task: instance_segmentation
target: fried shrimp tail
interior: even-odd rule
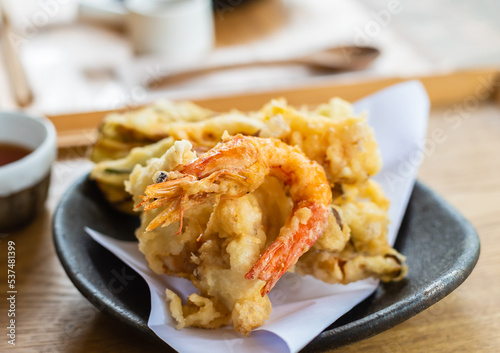
[[[328,217],[328,209],[322,203],[305,203],[294,208],[284,227],[282,228],[278,237],[265,251],[256,263],[244,277],[250,279],[258,278],[267,282],[262,291],[263,295],[271,290],[282,275],[297,262],[300,257],[313,246],[317,239],[320,237],[327,225]],[[296,213],[304,211],[305,215],[299,215]]]
[[[145,211],[161,207],[166,207],[145,229],[149,231],[161,225],[166,226],[181,219],[182,212],[206,202],[214,201],[216,196],[227,198],[238,198],[254,191],[263,183],[266,176],[271,175],[283,181],[289,188],[289,193],[294,204],[293,209],[276,239],[262,254],[245,276],[248,279],[259,279],[266,282],[261,291],[262,297],[270,291],[282,275],[296,263],[301,255],[310,249],[328,225],[329,207],[332,200],[331,190],[322,167],[307,158],[302,152],[276,139],[252,137],[239,135],[219,144],[202,156],[183,166],[179,170],[168,173],[167,180],[147,187],[141,205]]]

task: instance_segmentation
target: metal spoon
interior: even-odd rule
[[[296,65],[298,64],[305,65],[319,69],[331,71],[347,71],[364,69],[376,59],[381,52],[375,47],[363,46],[340,46],[338,47],[328,48],[320,51],[296,58],[281,60],[273,60],[231,64],[200,68],[193,68],[171,73],[165,76],[156,77],[147,83],[147,88],[152,89],[160,89],[167,85],[176,83],[193,78],[199,75],[215,72],[221,70],[257,66],[264,66]]]

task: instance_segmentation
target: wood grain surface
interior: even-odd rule
[[[350,80],[330,82],[314,86],[297,86],[286,89],[255,93],[250,93],[227,97],[220,97],[192,100],[194,102],[212,110],[220,112],[228,111],[235,108],[244,111],[257,110],[273,98],[282,97],[286,98],[289,104],[300,106],[304,104],[311,105],[317,105],[327,101],[332,97],[338,96],[350,101],[354,101],[394,84],[413,79],[419,79],[427,90],[433,107],[449,105],[459,101],[466,101],[470,96],[474,97],[478,96],[485,97],[478,100],[483,101],[497,93],[500,82],[500,73],[497,67],[487,68],[471,69],[455,72],[437,74],[415,77],[401,77],[379,78],[354,82]],[[49,115],[48,117],[54,124],[58,133],[58,145],[62,148],[87,145],[95,140],[99,124],[106,115],[117,110],[109,110],[57,115]],[[139,108],[139,106],[120,109],[120,111]]]
[[[377,336],[341,349],[336,352],[497,352],[500,345],[500,267],[500,201],[500,118],[500,108],[496,102],[483,102],[475,95],[466,95],[447,107],[433,109],[430,120],[426,157],[418,178],[443,196],[474,224],[480,235],[482,246],[480,259],[472,274],[461,287],[440,302],[411,319]],[[64,272],[56,256],[52,241],[51,218],[58,200],[68,185],[91,166],[84,160],[86,149],[67,150],[64,157],[55,165],[49,199],[45,211],[30,225],[21,231],[9,234],[0,234],[0,290],[3,298],[7,294],[7,242],[12,239],[16,245],[16,346],[12,347],[7,343],[8,303],[5,299],[0,300],[0,324],[3,333],[0,337],[0,352],[140,352],[144,351],[157,352],[158,348],[96,309],[77,291]],[[437,141],[431,139],[436,130],[446,137]]]

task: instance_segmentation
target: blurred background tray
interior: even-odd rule
[[[305,105],[317,105],[337,96],[350,101],[354,101],[390,85],[410,79],[419,79],[424,85],[430,98],[432,107],[436,108],[452,105],[459,102],[468,102],[468,104],[479,104],[499,99],[500,72],[497,68],[469,70],[440,75],[425,76],[410,78],[391,78],[343,82],[301,87],[296,87],[280,90],[272,90],[256,93],[192,100],[202,106],[219,112],[228,111],[235,108],[244,111],[257,110],[270,100],[279,97],[285,97],[289,103],[296,106]],[[97,128],[104,116],[119,109],[114,110],[58,115],[48,115],[55,125],[59,135],[59,146],[63,148],[72,146],[87,145],[93,142]],[[141,106],[132,106],[124,109],[134,109]]]

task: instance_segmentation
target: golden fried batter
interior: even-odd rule
[[[110,114],[103,122],[99,139],[93,149],[92,158],[97,163],[92,173],[92,178],[96,180],[109,201],[119,209],[126,211],[130,204],[130,196],[124,191],[123,183],[128,177],[129,171],[134,164],[144,165],[150,157],[160,157],[165,151],[164,147],[176,140],[184,139],[190,141],[195,151],[202,154],[220,142],[225,130],[231,135],[239,133],[243,135],[278,138],[290,145],[299,147],[308,157],[323,166],[330,183],[360,183],[378,172],[381,166],[381,160],[373,132],[367,124],[364,116],[355,116],[349,103],[335,97],[330,102],[312,110],[304,108],[298,110],[287,105],[285,100],[281,99],[271,101],[258,112],[244,113],[236,111],[220,114],[208,111],[193,104],[184,102],[176,103],[166,102],[123,114]],[[159,148],[148,144],[166,138]],[[133,157],[127,154],[134,146],[144,146],[134,148]],[[123,134],[124,129],[130,132]]]
[[[101,128],[101,137],[94,148],[93,159],[98,162],[92,172],[92,176],[111,202],[124,209],[132,204],[144,207],[147,211],[141,213],[141,225],[136,232],[140,248],[154,272],[188,278],[199,291],[190,295],[184,306],[176,293],[166,289],[166,296],[178,328],[193,326],[207,328],[215,328],[232,323],[236,331],[246,335],[265,321],[271,313],[271,305],[266,293],[287,269],[301,275],[309,275],[328,283],[348,283],[369,277],[379,278],[385,281],[400,280],[406,273],[405,258],[387,244],[388,214],[389,202],[378,185],[369,178],[381,169],[381,160],[374,134],[363,116],[355,116],[349,103],[337,98],[314,109],[289,107],[284,100],[273,100],[256,113],[215,113],[188,103],[162,103],[161,108],[155,106],[106,118]],[[307,165],[317,165],[325,176],[326,192],[332,196],[321,210],[300,201],[311,189],[310,183],[299,184],[293,168],[302,168]],[[266,155],[273,162],[260,169],[260,158],[247,165],[249,151],[266,147],[268,143],[287,152],[281,155],[277,150]],[[232,141],[253,142],[224,156]],[[305,229],[310,227],[318,234],[299,246],[299,239],[306,239]],[[285,159],[295,153],[302,156],[290,165],[285,167]],[[286,239],[292,239],[290,250],[283,251],[281,244]],[[241,137],[225,137],[225,142],[219,145],[225,131]],[[298,255],[291,260],[279,255],[288,252]],[[314,172],[301,173],[304,178]]]

